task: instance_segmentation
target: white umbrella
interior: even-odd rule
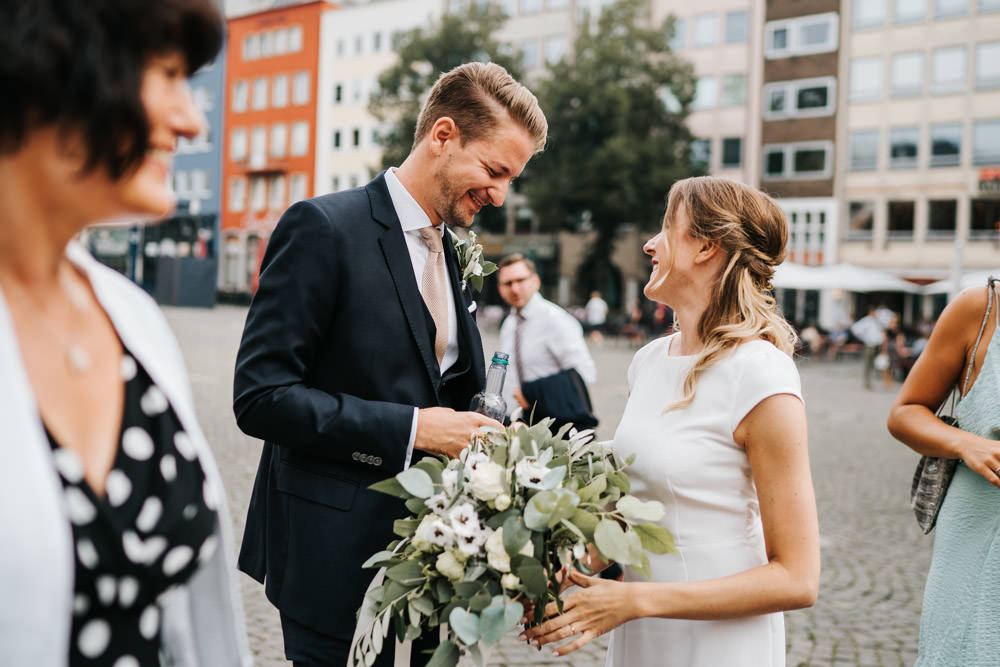
[[[778,288],[811,290],[822,289],[827,286],[820,271],[822,267],[813,267],[786,261],[776,267],[772,283],[774,287]]]
[[[1000,278],[1000,268],[992,270],[970,272],[962,275],[960,282],[960,290],[970,287],[981,286],[985,286],[989,276]],[[952,290],[953,281],[950,277],[924,286],[922,292],[926,294],[948,293]]]
[[[920,286],[883,271],[844,263],[835,265],[817,266],[807,266],[790,262],[785,262],[776,268],[773,285],[780,288],[814,290],[835,288],[855,292],[898,291],[916,293],[921,291]]]

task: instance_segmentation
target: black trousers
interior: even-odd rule
[[[286,659],[292,662],[294,667],[344,667],[348,664],[350,641],[322,633],[307,627],[281,613],[280,615]],[[411,667],[424,667],[429,661],[431,654],[438,644],[438,636],[436,630],[431,632],[433,639],[424,637],[414,642],[411,654]],[[390,633],[381,652],[375,663],[375,667],[392,667],[394,658],[394,634]]]

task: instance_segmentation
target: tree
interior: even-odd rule
[[[685,122],[694,91],[693,67],[669,51],[668,40],[674,28],[670,18],[661,29],[647,28],[648,0],[621,0],[603,11],[594,32],[584,26],[574,45],[572,57],[555,65],[535,89],[550,125],[546,150],[528,165],[521,187],[544,228],[578,229],[587,222],[598,232],[585,261],[591,285],[604,285],[614,270],[610,260],[617,230],[622,223],[635,223],[647,228],[658,224],[663,213],[666,193],[674,181],[694,174],[690,159],[691,136]]]

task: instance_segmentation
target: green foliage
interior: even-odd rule
[[[621,0],[603,10],[595,31],[583,27],[569,58],[555,65],[535,89],[550,126],[546,150],[530,162],[523,179],[522,191],[527,195],[544,228],[577,228],[582,221],[589,221],[598,233],[586,267],[591,276],[608,271],[617,229],[621,223],[635,223],[651,229],[661,223],[666,193],[674,181],[694,174],[689,161],[691,135],[685,123],[696,86],[693,67],[669,50],[668,40],[673,24],[648,29],[649,0]],[[674,112],[664,104],[664,91],[669,89],[682,107]]]

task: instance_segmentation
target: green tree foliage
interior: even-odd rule
[[[674,181],[695,174],[689,156],[692,137],[685,123],[696,83],[691,65],[669,51],[668,41],[673,31],[672,18],[658,29],[648,28],[648,0],[621,0],[603,11],[595,31],[584,28],[576,39],[571,57],[551,67],[550,74],[534,88],[550,123],[546,151],[530,162],[521,187],[544,228],[579,228],[581,222],[590,221],[598,235],[585,263],[590,284],[599,285],[606,281],[617,228],[624,222],[652,228],[659,223],[665,207],[665,195]],[[676,105],[665,104],[668,89]]]

